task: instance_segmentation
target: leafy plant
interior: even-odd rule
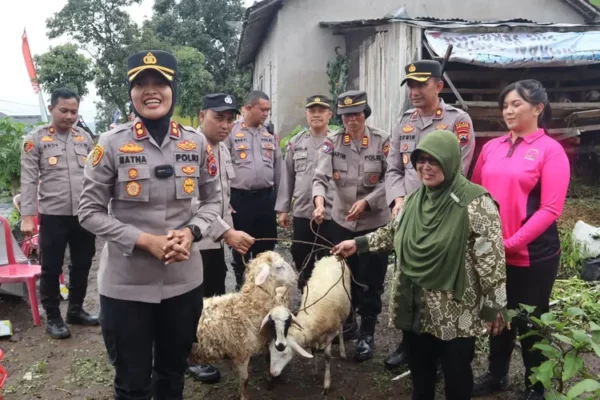
[[[281,149],[283,157],[284,159],[285,157],[285,152],[288,142],[296,135],[301,132],[306,128],[304,126],[298,125],[288,134],[281,139],[280,144]]]
[[[327,62],[326,74],[327,72],[330,93],[334,102],[333,107],[333,113],[334,115],[333,120],[340,122],[336,111],[336,98],[342,93],[346,91],[348,76],[349,76],[350,62],[349,58],[338,54],[335,60]]]
[[[585,364],[583,356],[587,354],[600,358],[600,325],[590,320],[588,316],[580,307],[569,307],[560,314],[553,312],[545,313],[538,318],[531,314],[536,307],[521,305],[521,318],[525,318],[533,327],[532,331],[520,337],[538,336],[542,338],[541,342],[535,344],[534,348],[540,350],[547,360],[538,367],[533,368],[529,379],[533,384],[541,382],[546,390],[546,399],[557,400],[588,398],[590,397],[581,397],[584,393],[593,394],[593,398],[600,396],[600,378],[591,373]],[[589,324],[589,333],[576,327]]]
[[[561,254],[558,277],[563,278],[578,277],[581,271],[582,265],[584,260],[581,256],[581,244],[574,240],[573,234],[571,230],[561,230],[559,233],[561,248]]]
[[[22,142],[25,131],[25,125],[8,118],[0,119],[0,185],[11,188],[11,193],[13,196],[17,194],[19,188],[20,176],[20,158]]]

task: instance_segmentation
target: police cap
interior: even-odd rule
[[[417,61],[406,66],[405,67],[406,78],[402,81],[401,86],[405,84],[409,80],[413,80],[419,82],[426,82],[429,78],[434,77],[441,77],[442,73],[442,67],[439,61],[432,60],[420,60],[422,61]]]
[[[177,60],[172,54],[165,51],[157,50],[153,50],[149,51],[143,51],[130,56],[127,61],[128,77],[128,81],[131,82],[137,77],[140,72],[150,69],[158,71],[171,83],[176,76],[177,70]]]
[[[241,113],[238,110],[235,96],[224,93],[215,93],[204,96],[202,109],[205,110],[209,109],[218,112],[228,111],[232,111],[237,114]]]
[[[306,106],[304,107],[309,108],[315,106],[319,106],[327,108],[331,108],[330,100],[328,97],[321,95],[313,95],[315,96],[311,96],[306,99]]]

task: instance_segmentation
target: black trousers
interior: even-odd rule
[[[445,380],[445,397],[449,400],[471,400],[473,384],[473,375],[471,365],[475,350],[475,337],[453,339],[448,341],[444,341],[430,334],[418,334],[408,331],[403,331],[404,345],[407,351],[409,368],[411,372],[413,384],[412,400],[434,400],[435,396],[436,376],[440,360]]]
[[[183,400],[184,378],[188,356],[196,339],[196,329],[202,310],[202,285],[182,295],[164,300],[158,304],[154,304],[114,299],[100,295],[101,310],[100,319],[104,341],[111,364],[115,367],[114,392],[114,400]]]
[[[253,191],[241,190],[232,188],[230,204],[235,211],[233,218],[235,229],[243,231],[257,239],[262,238],[273,238],[277,237],[277,228],[276,215],[274,209],[276,196],[271,188]],[[275,241],[256,241],[244,257],[246,261],[260,253],[275,249]],[[243,283],[245,267],[241,254],[233,250],[233,261],[232,266],[235,274],[237,285],[241,286]]]
[[[227,271],[225,260],[224,248],[222,247],[218,249],[201,250],[200,253],[202,257],[204,272],[204,279],[203,283],[204,289],[204,297],[210,297],[225,294],[225,282]]]
[[[361,333],[374,334],[375,327],[377,316],[381,313],[382,305],[381,296],[384,291],[384,281],[387,270],[388,252],[377,252],[351,256],[346,260],[351,270],[354,277],[351,287],[352,303],[353,307],[361,317]],[[333,227],[334,244],[342,241],[355,238],[374,231],[377,229],[359,232],[354,232],[346,229],[332,221]],[[354,280],[362,284],[367,286],[366,289],[357,285]]]
[[[557,275],[560,259],[560,253],[546,260],[532,264],[528,267],[506,266],[506,276],[507,308],[512,309],[518,309],[520,303],[537,307],[533,315],[538,317],[549,310],[549,304],[552,288]],[[509,371],[511,356],[515,345],[516,337],[526,334],[531,328],[524,319],[517,317],[512,321],[512,330],[505,329],[501,334],[490,339],[489,371],[496,377],[504,377]],[[541,394],[545,393],[543,386],[540,382],[532,386],[529,379],[532,368],[541,365],[546,359],[539,350],[532,351],[534,344],[541,340],[536,336],[531,336],[521,340],[521,348],[525,369],[525,380],[526,386]]]
[[[87,289],[89,271],[95,254],[95,235],[82,228],[76,216],[61,216],[40,214],[40,243],[42,272],[40,279],[40,300],[49,317],[60,315],[59,307],[60,299],[60,290],[59,277],[62,272],[65,252],[68,244],[70,250],[71,262],[69,266],[69,304],[79,305],[83,303]]]
[[[330,255],[329,250],[317,247],[313,249],[312,245],[297,243],[293,242],[290,251],[296,268],[299,272],[303,268],[298,280],[298,287],[302,290],[311,275],[316,260]],[[315,243],[315,235],[312,231],[310,225],[310,219],[302,218],[293,218],[293,239],[313,243]],[[319,225],[313,222],[313,230],[321,237],[316,237],[316,243],[328,246],[332,246],[325,239],[333,243],[332,231],[332,220],[325,220]]]

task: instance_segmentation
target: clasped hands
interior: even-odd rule
[[[159,260],[164,261],[166,265],[174,263],[188,260],[190,255],[190,249],[193,242],[193,236],[191,230],[187,227],[180,230],[171,230],[165,235],[155,235],[146,233],[142,233],[136,243],[137,246],[147,251]]]

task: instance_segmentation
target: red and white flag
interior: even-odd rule
[[[36,72],[31,53],[25,28],[22,37],[22,50],[26,66],[29,76],[33,89],[36,94],[40,91],[39,84],[38,84]]]

